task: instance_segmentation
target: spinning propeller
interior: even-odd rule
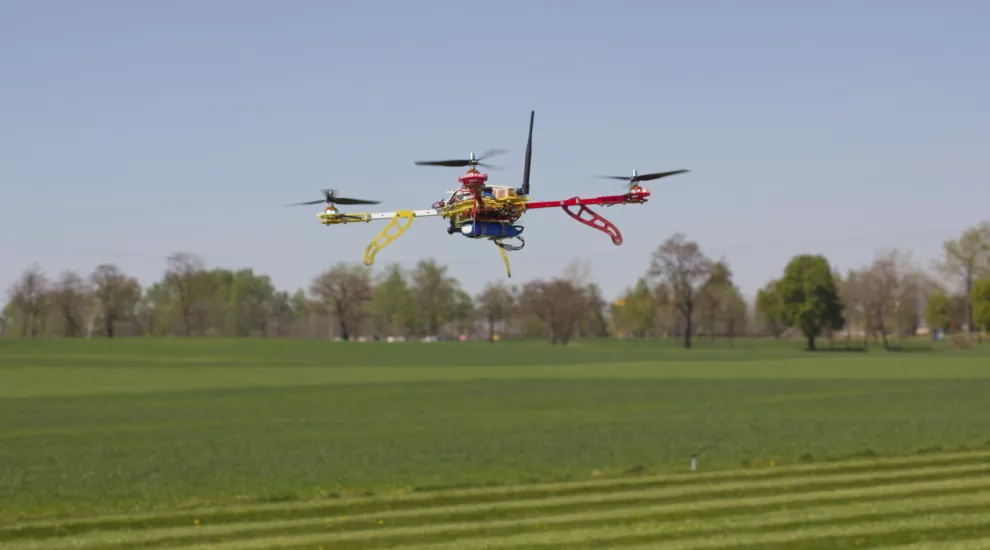
[[[436,161],[416,161],[415,165],[426,166],[461,167],[472,166],[470,167],[480,166],[488,168],[496,168],[493,166],[485,164],[479,161],[494,156],[508,152],[502,149],[490,149],[479,157],[475,157],[474,153],[472,152],[469,159],[464,159]]]
[[[336,190],[332,189],[324,189],[322,191],[325,199],[290,204],[289,206],[313,205],[322,203],[331,204],[353,205],[362,204],[380,204],[381,201],[336,197]]]
[[[633,169],[633,174],[631,177],[627,176],[599,176],[600,178],[609,179],[613,179],[627,182],[630,187],[640,182],[654,180],[673,175],[689,172],[688,170],[683,169],[677,170],[662,172],[639,175],[637,171]]]

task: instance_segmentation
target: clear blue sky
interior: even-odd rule
[[[426,208],[457,182],[458,169],[414,167],[414,160],[456,157],[494,147],[508,148],[490,182],[519,184],[529,109],[536,109],[532,194],[536,200],[607,194],[622,188],[595,175],[687,168],[693,172],[654,183],[651,203],[600,211],[622,229],[623,246],[553,210],[526,215],[526,249],[512,255],[514,282],[559,274],[572,258],[591,256],[591,275],[612,299],[647,270],[652,249],[677,230],[698,241],[707,254],[728,259],[744,292],[751,295],[796,253],[824,253],[843,270],[866,263],[884,246],[907,248],[925,265],[939,254],[940,243],[990,215],[990,31],[990,3],[979,1],[542,1],[293,1],[50,2],[7,0],[0,4],[0,251],[0,281],[5,288],[34,260],[53,277],[67,267],[87,273],[99,262],[114,262],[147,284],[161,275],[167,254],[178,249],[201,254],[210,266],[250,266],[270,274],[282,288],[306,287],[314,274],[340,260],[360,263],[364,249],[384,224],[323,227],[314,218],[318,208],[284,208],[285,203],[318,198],[323,186],[384,202],[375,209]],[[378,254],[375,273],[394,260],[410,267],[419,257],[436,256],[473,293],[505,273],[495,245],[446,234],[444,221],[419,218],[402,238]]]

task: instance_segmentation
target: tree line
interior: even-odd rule
[[[114,264],[99,264],[87,275],[66,271],[51,279],[38,265],[30,266],[8,290],[8,300],[0,314],[0,338],[190,336],[326,338],[330,339],[543,338],[558,344],[577,338],[679,338],[690,348],[695,338],[801,337],[812,350],[820,338],[890,347],[889,338],[917,334],[924,327],[960,336],[966,342],[990,327],[990,222],[983,222],[944,244],[942,257],[928,270],[916,264],[900,250],[882,250],[870,264],[842,273],[822,255],[798,254],[748,304],[736,285],[728,260],[708,258],[698,243],[677,232],[656,247],[650,266],[619,299],[609,304],[575,262],[557,277],[511,285],[504,281],[490,282],[475,297],[468,294],[442,264],[424,258],[409,270],[392,263],[376,278],[361,264],[339,263],[316,275],[307,289],[278,290],[268,276],[249,269],[208,268],[202,258],[185,252],[169,255],[163,277],[146,288]]]

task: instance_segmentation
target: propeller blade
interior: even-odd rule
[[[296,203],[294,203],[286,206],[293,206],[312,205],[324,203],[329,204],[342,204],[346,205],[367,204],[380,204],[381,201],[336,197],[336,189],[322,189],[321,191],[325,199]]]
[[[382,201],[369,200],[346,198],[335,198],[331,202],[338,204],[346,205],[350,205],[367,204],[365,205],[380,204]]]
[[[422,166],[464,167],[473,166],[480,166],[490,168],[496,167],[485,164],[480,161],[489,157],[506,153],[508,150],[500,149],[490,149],[480,156],[469,159],[461,159],[430,161],[415,161],[415,165]]]
[[[503,149],[490,149],[486,151],[480,156],[476,158],[479,161],[490,157],[504,154],[508,152],[507,150]]]
[[[287,206],[295,206],[312,205],[324,203],[327,201],[323,199],[320,199],[322,200],[318,200],[305,202],[294,203],[286,205]]]
[[[616,180],[626,182],[631,184],[642,181],[650,181],[673,175],[690,172],[688,170],[683,169],[678,170],[662,172],[632,176],[596,176],[599,178]]]
[[[465,167],[470,165],[474,162],[470,160],[448,160],[444,161],[416,161],[415,164],[422,166],[434,166],[457,167]]]
[[[690,172],[688,170],[683,169],[671,171],[640,175],[635,178],[635,181],[649,181],[673,175]]]

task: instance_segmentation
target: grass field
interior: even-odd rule
[[[671,342],[581,342],[563,349],[540,342],[510,343],[359,344],[312,341],[163,339],[159,340],[0,342],[0,548],[376,548],[406,545],[427,548],[723,548],[875,548],[916,542],[900,548],[990,548],[990,345],[964,351],[802,352],[799,343],[737,342],[734,348],[702,341],[698,350],[680,350]],[[697,451],[699,471],[688,472],[688,456]]]

